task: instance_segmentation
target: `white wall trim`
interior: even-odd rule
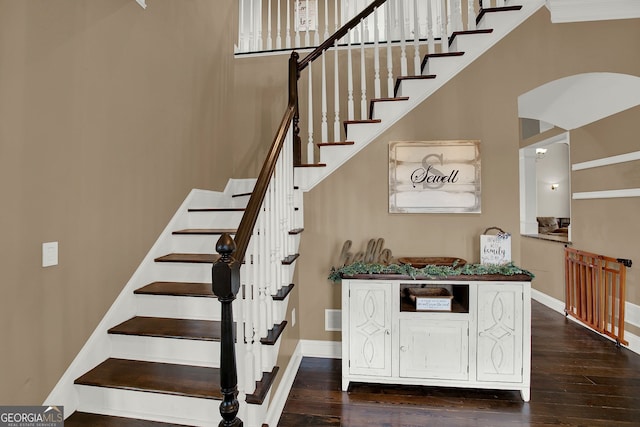
[[[302,350],[302,343],[300,340],[295,349],[284,373],[278,388],[271,401],[268,408],[265,422],[270,426],[277,426],[291,389],[303,357]]]
[[[640,160],[640,151],[632,152],[614,156],[607,157],[589,161],[578,163],[572,165],[572,171],[577,171],[592,168],[616,164],[626,162]]]
[[[146,6],[146,1],[144,0],[136,0],[137,3],[144,9],[146,9],[147,5]]]
[[[593,199],[618,198],[635,197],[640,197],[640,188],[633,188],[631,189],[607,190],[600,191],[584,192],[579,192],[573,193],[572,199],[576,200]]]
[[[309,340],[301,340],[302,348],[302,355],[308,357],[319,357],[341,359],[341,341],[331,341]]]
[[[561,301],[532,288],[531,293],[532,298],[537,301],[557,312],[564,315],[565,302]],[[637,327],[640,327],[639,320],[640,322],[640,306],[627,302],[625,303],[625,322]],[[624,337],[629,342],[629,346],[623,346],[637,354],[640,354],[640,337],[637,336],[629,332],[625,331]],[[608,339],[610,338],[594,330],[587,325],[571,316],[567,316],[568,319],[577,323]]]
[[[640,3],[636,0],[547,0],[546,5],[551,13],[551,22],[559,23],[604,20],[634,18],[640,17]]]

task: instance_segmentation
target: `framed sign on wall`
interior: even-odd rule
[[[437,141],[415,142],[398,141],[389,143],[389,213],[481,213],[481,173],[480,140],[456,140],[454,141]]]

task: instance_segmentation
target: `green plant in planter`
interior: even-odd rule
[[[460,267],[455,266],[427,265],[422,268],[415,268],[408,264],[382,264],[357,262],[338,268],[332,267],[328,278],[334,282],[339,282],[345,276],[351,276],[361,274],[395,274],[407,276],[412,278],[421,277],[432,279],[443,278],[451,276],[468,275],[504,275],[508,276],[524,274],[534,278],[534,274],[511,263],[502,265],[467,264]]]

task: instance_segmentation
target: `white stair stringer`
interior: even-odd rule
[[[135,290],[157,281],[165,281],[211,283],[211,264],[154,262],[155,258],[171,253],[214,253],[217,237],[209,235],[192,236],[174,235],[173,231],[188,228],[237,228],[243,211],[223,212],[188,212],[188,208],[245,207],[249,196],[232,197],[233,194],[252,192],[256,180],[230,180],[224,192],[192,190],[154,244],[140,265],[46,400],[44,404],[64,405],[67,415],[79,411],[191,425],[219,425],[219,401],[208,399],[167,394],[74,384],[75,380],[109,358],[210,367],[218,367],[220,346],[218,341],[187,339],[108,333],[109,329],[135,316],[204,320],[220,320],[220,304],[216,298],[208,297],[135,294]],[[270,398],[270,391],[262,405],[248,404],[244,401],[244,394],[240,393],[240,416],[248,426],[259,426],[265,418]],[[275,365],[279,347],[280,339],[276,345],[261,345],[263,372],[270,372]],[[274,318],[279,323],[285,318],[288,302],[286,298],[275,303]],[[236,318],[242,315],[241,299],[234,301],[234,314]],[[291,283],[295,263],[284,273]],[[242,355],[242,344],[236,344],[236,354]],[[297,251],[299,237],[293,240]],[[244,372],[239,372],[239,378],[243,377]],[[242,364],[238,363],[238,369],[242,370]]]
[[[436,74],[436,79],[418,80],[402,80],[397,96],[409,96],[409,100],[390,103],[387,107],[396,111],[385,111],[382,123],[368,123],[348,124],[346,140],[354,141],[354,145],[330,147],[324,145],[320,151],[320,163],[324,163],[327,167],[313,167],[295,168],[295,183],[302,191],[309,191],[348,160],[373,141],[405,115],[420,104],[441,87],[538,10],[545,5],[545,0],[522,0],[508,3],[522,6],[521,10],[490,13],[485,15],[479,24],[478,29],[485,29],[487,25],[491,25],[492,32],[485,34],[465,34],[454,38],[450,51],[456,51],[459,46],[464,48],[464,54],[460,56],[437,58],[429,58],[424,74]],[[377,105],[373,108],[377,119],[378,110]],[[489,18],[486,15],[497,15]]]

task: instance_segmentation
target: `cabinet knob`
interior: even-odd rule
[[[405,346],[401,346],[400,349],[400,351],[405,352],[407,351],[407,347]]]
[[[391,335],[391,331],[388,329],[386,330],[385,331],[386,336],[387,335]]]

